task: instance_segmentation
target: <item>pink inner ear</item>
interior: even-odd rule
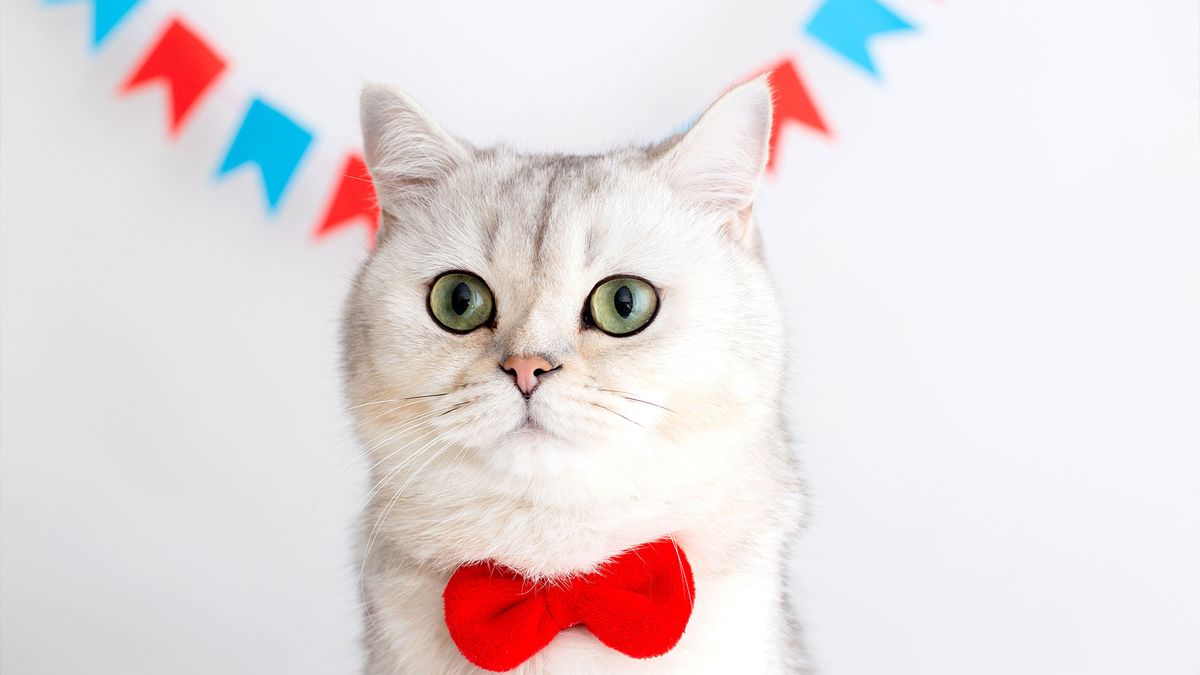
[[[738,212],[734,220],[732,221],[730,234],[735,240],[741,243],[750,243],[755,238],[753,212],[753,205],[751,202]]]

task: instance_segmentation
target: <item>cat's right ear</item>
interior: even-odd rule
[[[671,186],[681,197],[699,208],[726,216],[726,230],[734,240],[753,247],[758,247],[758,237],[752,217],[753,200],[769,158],[769,142],[773,115],[772,94],[767,78],[763,76],[733,88],[709,107],[691,129],[668,143],[673,143],[658,162],[664,167]]]
[[[427,204],[433,199],[439,182],[458,165],[469,158],[471,152],[465,145],[440,128],[418,104],[405,94],[383,84],[367,83],[361,97],[360,114],[366,162],[374,182],[378,199],[384,211],[394,213],[408,208]]]

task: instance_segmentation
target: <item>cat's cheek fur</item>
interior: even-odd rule
[[[443,133],[408,99],[382,90],[363,94],[368,159],[388,215],[385,235],[360,274],[347,305],[344,328],[346,385],[359,436],[369,459],[372,491],[363,524],[362,551],[368,673],[475,672],[452,645],[442,617],[441,593],[450,574],[461,564],[492,559],[534,580],[590,571],[623,550],[670,535],[688,554],[697,581],[694,613],[681,642],[664,656],[639,662],[603,646],[585,630],[571,628],[514,673],[663,673],[796,672],[803,666],[795,626],[785,599],[786,544],[798,526],[804,508],[780,416],[785,342],[777,297],[756,248],[753,225],[743,219],[764,160],[770,96],[760,81],[723,97],[684,139],[592,157],[530,156],[499,149],[477,151]],[[659,287],[659,314],[644,330],[630,337],[613,337],[585,325],[582,314],[589,293],[601,279],[622,274],[642,277]],[[429,283],[447,270],[467,270],[488,284],[496,303],[495,323],[461,336],[440,329],[426,310]],[[499,365],[510,355],[536,354],[557,366],[526,399]]]

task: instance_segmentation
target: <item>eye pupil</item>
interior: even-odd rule
[[[438,276],[429,288],[426,300],[426,308],[434,322],[443,329],[461,335],[469,333],[493,320],[495,313],[495,300],[485,281],[476,275],[468,272],[450,271]]]
[[[633,309],[633,294],[627,286],[622,286],[616,292],[613,297],[614,307],[619,315],[623,318],[628,318]]]
[[[659,300],[657,289],[644,279],[631,276],[615,276],[602,280],[594,287],[585,304],[583,315],[583,329],[594,327],[611,337],[623,337],[636,334],[648,325],[657,315]]]
[[[453,289],[451,295],[451,307],[455,313],[461,316],[469,309],[473,294],[469,286],[464,282],[460,282]]]

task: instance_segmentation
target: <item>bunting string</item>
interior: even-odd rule
[[[162,85],[169,93],[169,135],[177,137],[192,112],[230,67],[215,48],[179,17],[172,17],[118,90],[123,96],[150,84]],[[256,168],[262,184],[268,215],[275,215],[299,167],[311,153],[317,135],[261,96],[253,95],[249,101],[214,177],[219,179],[247,165]],[[801,28],[801,34],[815,40],[843,60],[878,80],[882,76],[869,48],[875,39],[885,34],[916,31],[916,27],[878,0],[822,0]],[[781,139],[784,129],[797,126],[831,140],[833,134],[805,81],[797,59],[790,55],[755,72],[753,76],[766,74],[774,93],[774,113],[770,139],[769,171],[775,172],[779,165]],[[350,225],[362,225],[373,244],[380,215],[371,179],[360,150],[347,151],[338,174],[332,179],[330,195],[312,234],[318,239]],[[110,34],[135,10],[142,0],[43,0],[45,5],[90,4],[92,13],[91,49],[98,50]]]

